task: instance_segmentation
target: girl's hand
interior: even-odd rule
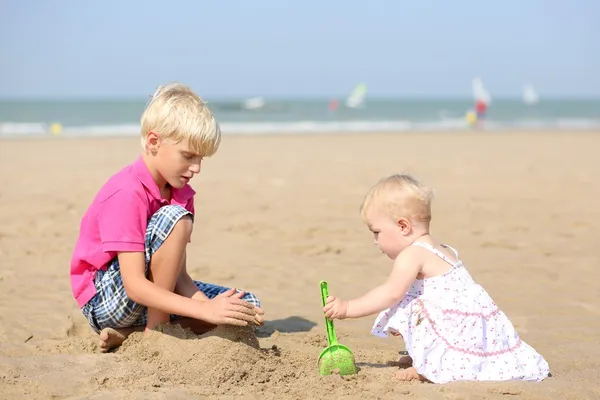
[[[329,296],[326,300],[326,304],[323,309],[327,318],[331,320],[336,319],[345,319],[347,316],[348,302],[335,297],[336,296]]]

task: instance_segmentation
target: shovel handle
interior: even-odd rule
[[[326,317],[325,316],[325,320],[327,335],[329,346],[333,345],[338,344],[333,322]],[[328,288],[328,284],[325,280],[320,282],[320,286],[323,308],[326,304],[326,300],[329,295]]]

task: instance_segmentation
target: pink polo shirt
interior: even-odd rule
[[[145,234],[148,222],[154,213],[169,202],[162,198],[158,187],[141,157],[132,164],[127,166],[110,178],[99,191],[81,221],[79,237],[71,261],[70,273],[72,292],[80,308],[82,307],[97,293],[93,281],[98,270],[105,270],[109,262],[117,257],[117,253],[122,251],[145,252]],[[173,189],[170,204],[179,204],[194,214],[194,189],[187,185],[180,189]]]

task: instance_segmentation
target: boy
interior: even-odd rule
[[[203,333],[221,324],[244,326],[264,323],[259,300],[252,294],[192,280],[186,269],[186,245],[190,240],[194,215],[194,191],[188,184],[191,178],[200,172],[202,159],[213,155],[219,147],[221,134],[219,125],[203,100],[182,84],[170,84],[158,88],[149,102],[141,118],[141,139],[143,151],[139,159],[111,177],[100,190],[82,219],[79,236],[71,262],[71,283],[73,294],[92,328],[100,334],[99,347],[104,352],[120,345],[130,333],[136,330],[150,331],[161,323],[175,322],[198,333]]]

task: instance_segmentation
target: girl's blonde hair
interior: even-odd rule
[[[361,206],[360,211],[363,218],[366,218],[366,214],[374,207],[376,207],[394,219],[405,217],[419,221],[428,222],[431,220],[431,203],[433,196],[433,191],[419,182],[416,178],[408,174],[395,174],[382,179],[371,188],[367,193]]]
[[[197,95],[187,86],[177,83],[172,83],[159,87],[149,101],[141,117],[141,144],[145,150],[148,132],[155,132],[162,138],[178,143],[185,139],[189,139],[190,151],[204,157],[212,156],[218,149],[221,138],[221,131],[218,123],[204,100]]]

